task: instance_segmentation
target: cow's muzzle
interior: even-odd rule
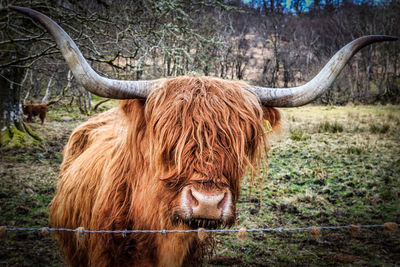
[[[221,225],[231,225],[234,221],[234,210],[231,191],[227,188],[211,188],[213,189],[196,188],[192,185],[188,185],[183,190],[180,197],[180,205],[174,213],[173,218],[174,222],[178,222],[181,221],[193,228],[203,227],[211,229],[216,228]]]

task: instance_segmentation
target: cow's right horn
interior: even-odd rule
[[[398,39],[398,37],[382,35],[370,35],[361,37],[351,42],[338,51],[325,66],[312,80],[305,84],[297,87],[287,88],[270,88],[255,86],[252,87],[255,92],[264,106],[281,107],[296,107],[304,105],[311,102],[325,92],[332,84],[346,64],[354,54],[362,48],[372,43],[386,41],[394,41]]]
[[[54,39],[77,81],[85,87],[89,91],[99,96],[116,99],[146,98],[152,90],[156,88],[160,84],[161,80],[140,81],[131,81],[108,79],[97,74],[91,67],[85,59],[75,43],[63,29],[54,21],[45,15],[37,11],[27,8],[9,5],[8,7],[13,10],[17,11],[34,19],[44,26]]]

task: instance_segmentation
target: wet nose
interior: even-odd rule
[[[199,218],[206,219],[219,220],[223,217],[224,213],[228,212],[231,200],[230,193],[228,189],[216,190],[207,190],[195,189],[194,187],[190,187],[186,192],[186,196],[187,204],[192,210],[192,218]]]

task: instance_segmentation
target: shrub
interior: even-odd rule
[[[388,132],[390,128],[390,125],[388,124],[384,124],[380,125],[376,124],[371,124],[370,127],[370,132],[374,134],[384,134]]]
[[[319,123],[317,126],[317,132],[320,133],[326,132],[329,133],[334,133],[343,132],[344,128],[343,125],[336,121],[332,123],[328,121],[324,121],[326,122]]]
[[[364,150],[365,149],[358,147],[352,146],[347,148],[347,152],[348,154],[359,155],[363,154]]]
[[[311,137],[311,136],[307,134],[301,129],[297,128],[298,129],[292,129],[290,130],[291,134],[290,138],[295,141],[304,141],[312,138]]]

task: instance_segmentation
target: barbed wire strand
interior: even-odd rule
[[[73,232],[82,231],[82,233],[86,233],[95,234],[99,233],[114,234],[123,234],[123,235],[131,233],[159,233],[164,234],[171,233],[192,233],[199,232],[199,229],[181,230],[116,230],[100,230],[72,229],[66,228],[34,227],[10,227],[12,228],[5,227],[6,231],[41,231],[46,230],[51,232],[60,231]],[[374,228],[385,227],[385,224],[379,225],[355,225],[333,226],[316,226],[308,227],[286,228],[278,227],[280,228],[264,228],[246,229],[247,232],[272,232],[295,231],[302,231],[311,230],[316,228],[323,229],[337,230],[338,229],[363,228]],[[206,232],[213,233],[236,232],[240,232],[240,229],[202,229]],[[400,226],[398,223],[394,223],[395,225]]]

